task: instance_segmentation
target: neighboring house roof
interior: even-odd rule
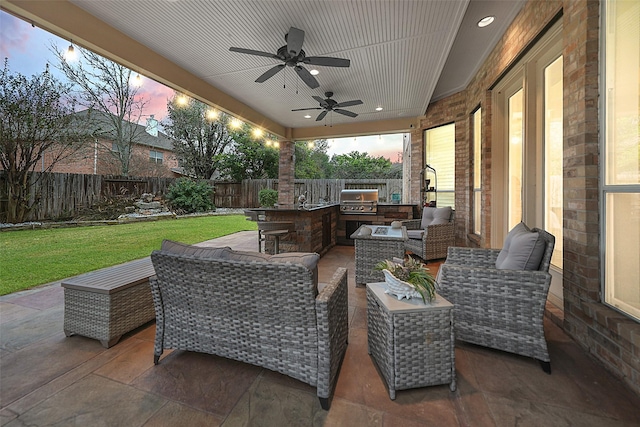
[[[129,126],[130,131],[134,136],[136,143],[154,148],[170,151],[173,151],[173,144],[167,135],[159,131],[157,136],[153,136],[146,131],[146,126],[131,122],[126,122]],[[113,129],[112,119],[117,117],[112,114],[94,110],[86,109],[75,113],[80,116],[87,116],[90,114],[93,131],[91,132],[96,136],[111,139],[111,133]]]

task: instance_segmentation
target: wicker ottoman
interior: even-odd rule
[[[453,324],[453,305],[438,295],[436,300],[429,304],[423,304],[422,299],[400,300],[385,293],[386,288],[384,283],[370,283],[367,288],[368,351],[378,368],[388,388],[391,400],[396,398],[396,390],[400,390],[442,384],[450,384],[450,390],[455,391],[456,387]]]
[[[61,282],[64,289],[64,331],[66,336],[77,334],[99,340],[104,347],[108,348],[116,344],[123,335],[155,318],[155,311],[148,278],[155,274],[150,258],[142,259],[76,276]]]

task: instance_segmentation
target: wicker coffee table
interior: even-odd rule
[[[350,236],[355,242],[355,258],[356,264],[355,279],[356,285],[363,285],[367,283],[383,281],[385,277],[381,271],[375,271],[374,268],[377,263],[386,259],[391,260],[395,257],[400,259],[404,258],[405,249],[404,244],[408,238],[406,227],[396,228],[380,225],[363,225]],[[371,235],[362,235],[360,234],[363,227],[368,227],[372,229]]]
[[[426,304],[421,299],[399,300],[394,296],[385,293],[386,287],[384,283],[367,283],[368,350],[379,370],[388,388],[391,400],[395,399],[397,390],[444,384],[449,384],[451,392],[456,390],[453,321],[453,305],[438,295],[434,302]]]

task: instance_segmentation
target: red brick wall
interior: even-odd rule
[[[612,372],[640,394],[640,324],[602,304],[600,295],[599,186],[598,125],[600,118],[598,109],[599,59],[599,1],[589,0],[542,1],[529,0],[465,90],[429,105],[419,129],[412,133],[412,182],[417,182],[424,158],[422,133],[425,129],[453,122],[456,126],[456,244],[471,246],[476,242],[466,237],[472,232],[472,166],[471,114],[480,105],[483,111],[482,158],[483,187],[482,198],[482,234],[479,245],[485,247],[490,243],[491,232],[492,167],[491,136],[492,107],[490,89],[508,69],[558,15],[562,12],[564,73],[564,282],[564,330]],[[412,201],[417,197],[412,187]]]
[[[111,141],[105,140],[100,140],[97,145],[93,144],[88,144],[70,156],[66,157],[55,164],[51,172],[82,174],[114,175],[121,175],[121,165],[110,152],[111,146]],[[178,162],[173,152],[143,145],[135,145],[130,165],[130,176],[172,177],[176,175],[170,169],[178,166]],[[50,165],[54,156],[54,152],[48,151],[34,170],[41,171]],[[150,150],[158,151],[163,153],[163,164],[158,164],[150,161]],[[94,160],[97,155],[97,160],[94,167]]]

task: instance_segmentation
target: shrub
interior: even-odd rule
[[[278,199],[278,191],[271,189],[263,189],[259,191],[258,197],[259,201],[261,207],[273,207],[277,203]]]
[[[216,208],[211,200],[211,196],[214,188],[205,182],[197,182],[191,179],[185,178],[180,178],[173,183],[169,188],[166,197],[170,204],[172,209],[181,211],[185,213],[205,212]]]

